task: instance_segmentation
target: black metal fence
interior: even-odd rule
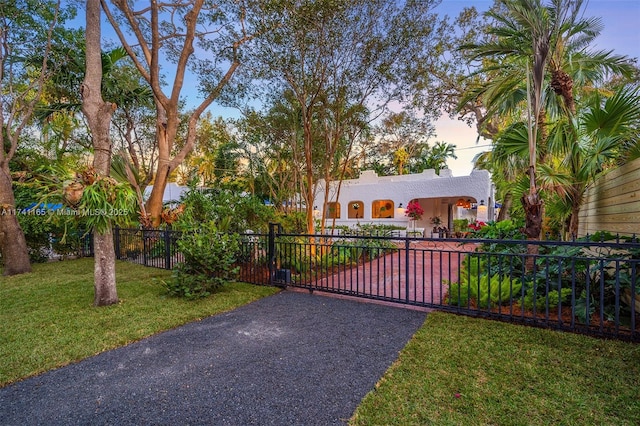
[[[114,242],[116,259],[129,261],[146,266],[168,269],[172,269],[175,265],[183,260],[182,254],[178,251],[176,243],[180,236],[180,232],[169,229],[150,229],[138,228],[128,229],[115,227],[114,230]]]
[[[176,243],[181,235],[181,231],[166,229],[123,228],[115,227],[114,232],[115,259],[128,261],[146,266],[172,270],[179,263],[184,261],[184,257],[179,251]],[[240,251],[238,255],[238,261],[240,268],[240,279],[246,282],[263,285],[269,285],[273,284],[267,261],[267,254],[269,235],[265,234],[247,234],[241,236]]]
[[[533,242],[498,240],[403,238],[395,236],[342,235],[338,236],[283,234],[277,226],[272,226],[269,234],[243,234],[238,262],[241,280],[259,285],[284,285],[442,310],[468,315],[487,317],[512,322],[640,342],[640,245],[638,241],[589,242],[583,241],[568,242],[552,241]],[[116,257],[145,265],[170,269],[182,259],[174,244],[180,234],[176,231],[162,230],[116,229]]]

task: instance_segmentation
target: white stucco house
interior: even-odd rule
[[[163,204],[171,206],[172,208],[177,206],[180,202],[182,195],[189,191],[188,186],[181,186],[174,182],[167,182],[163,195]],[[148,185],[145,189],[143,193],[143,199],[147,200],[149,197],[153,188],[153,185]]]
[[[430,219],[438,216],[441,220],[441,227],[453,230],[453,220],[463,218],[474,220],[485,221],[494,219],[495,191],[489,171],[483,170],[473,170],[469,176],[452,176],[451,170],[443,169],[438,176],[432,168],[418,174],[390,176],[378,176],[375,171],[363,171],[358,179],[344,180],[339,188],[339,182],[329,182],[329,200],[325,208],[325,223],[326,227],[347,225],[351,227],[365,223],[394,225],[408,227],[409,219],[405,214],[405,209],[410,201],[417,200],[424,211],[422,218],[414,226],[426,230],[427,236],[434,226]],[[320,219],[325,194],[326,182],[320,179],[314,203],[314,214]]]

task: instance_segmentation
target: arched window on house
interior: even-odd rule
[[[361,201],[351,201],[348,205],[348,218],[351,219],[360,219],[364,218],[364,203]]]
[[[340,217],[340,203],[336,202],[329,202],[326,207],[325,216],[326,219],[339,219]]]
[[[394,211],[395,213],[394,202],[391,200],[376,200],[372,202],[372,218],[383,219],[394,218]]]

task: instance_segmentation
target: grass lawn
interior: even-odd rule
[[[423,326],[401,353],[398,359],[376,386],[365,398],[350,421],[351,425],[633,425],[640,425],[640,345],[615,341],[601,340],[580,335],[570,334],[442,313],[431,313]]]
[[[0,277],[0,386],[127,344],[158,332],[228,310],[277,292],[276,288],[237,283],[228,285],[211,297],[196,301],[188,301],[167,296],[160,280],[170,277],[170,272],[124,262],[117,262],[117,286],[120,303],[114,306],[98,308],[93,307],[93,258],[33,265],[33,272],[12,277]]]

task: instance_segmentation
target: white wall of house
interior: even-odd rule
[[[433,169],[417,174],[390,176],[379,176],[373,171],[363,171],[358,179],[344,180],[340,186],[338,194],[339,182],[331,182],[329,186],[329,203],[339,203],[340,215],[335,220],[335,225],[345,225],[352,226],[365,223],[389,224],[408,227],[409,219],[400,208],[401,203],[404,209],[411,200],[417,199],[424,210],[423,216],[415,226],[429,230],[434,226],[430,222],[430,217],[439,216],[443,225],[451,230],[453,219],[462,218],[492,220],[494,216],[494,189],[489,172],[484,170],[473,170],[469,176],[453,176],[448,169],[442,170],[438,176]],[[374,217],[375,202],[380,206],[380,200],[391,200],[393,211],[392,217]],[[326,185],[325,180],[319,180],[314,205],[317,215],[322,209]],[[455,206],[459,199],[467,200],[478,205],[482,204],[487,208],[469,209]],[[359,205],[358,218],[354,217],[352,206],[356,201]],[[326,218],[325,225],[330,226],[334,223],[332,218]],[[483,215],[487,218],[478,217],[478,212]],[[387,215],[389,211],[385,209]]]
[[[181,186],[174,182],[169,182],[166,186],[163,195],[163,204],[169,204],[173,207],[178,205],[183,194],[185,194],[189,190],[188,186]],[[145,189],[143,193],[143,199],[146,201],[149,197],[153,188],[153,185],[148,185]]]

